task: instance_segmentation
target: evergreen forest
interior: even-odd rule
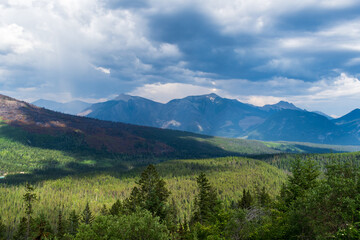
[[[350,150],[337,146],[279,142],[262,142],[219,138],[197,139],[227,150],[228,154],[212,152],[213,156],[202,157],[192,152],[189,145],[182,145],[188,153],[183,159],[178,156],[160,156],[145,154],[120,154],[108,152],[104,149],[92,149],[85,146],[78,138],[67,135],[52,135],[31,134],[22,130],[2,125],[0,129],[0,224],[0,239],[172,239],[360,239],[360,187],[359,152],[345,152]]]

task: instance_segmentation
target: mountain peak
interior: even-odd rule
[[[119,94],[116,98],[113,99],[119,101],[124,101],[126,102],[130,100],[131,99],[136,98],[133,96],[129,95],[123,93]]]
[[[295,105],[286,101],[282,101],[284,100],[280,101],[277,103],[272,106],[288,107],[295,107]]]
[[[265,111],[276,110],[288,109],[295,110],[301,110],[301,109],[297,107],[293,104],[286,101],[284,101],[282,100],[275,104],[271,105],[266,105],[262,107]]]
[[[220,97],[216,94],[214,93],[210,93],[203,96],[205,96],[211,98],[209,97],[214,97],[215,98]]]
[[[217,94],[213,93],[211,93],[204,96],[210,100],[210,101],[214,102],[216,100],[214,99],[220,98]]]
[[[214,101],[216,99],[221,98],[221,97],[214,93],[208,93],[210,94],[199,95],[189,96],[182,99],[191,100],[196,100],[209,99],[210,101]]]

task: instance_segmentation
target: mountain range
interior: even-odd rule
[[[260,107],[244,103],[234,99],[223,98],[212,93],[207,95],[193,96],[172,100],[164,104],[140,97],[123,94],[112,100],[94,104],[84,109],[79,115],[97,119],[152,127],[185,131],[215,136],[252,139],[271,141],[289,141],[319,143],[325,144],[356,145],[360,144],[360,110],[358,109],[338,119],[334,119],[321,112],[311,112],[298,108],[294,104],[282,101],[276,104]]]
[[[122,122],[155,127],[173,129],[193,132],[217,136],[232,137],[238,137],[244,135],[251,127],[256,126],[264,122],[267,117],[273,113],[285,109],[302,110],[289,103],[283,101],[273,105],[266,105],[261,108],[232,99],[222,98],[213,93],[212,94],[197,96],[191,96],[181,99],[174,99],[165,104],[160,103],[144,98],[122,94],[110,101],[95,104],[86,109],[80,115],[109,121]]]
[[[95,156],[112,156],[120,153],[123,158],[139,159],[139,165],[145,157],[182,158],[197,158],[272,153],[278,153],[282,150],[268,146],[264,143],[257,141],[219,138],[188,132],[165,129],[108,121],[104,121],[92,118],[66,114],[50,110],[0,94],[0,137],[2,141],[18,142],[31,147],[45,149],[53,149],[68,152],[77,152],[82,156],[89,153]],[[326,146],[315,147],[319,152],[331,150]],[[305,145],[299,148],[294,146],[295,151],[299,151],[303,148],[309,148]],[[43,161],[52,163],[51,159]]]
[[[42,99],[40,99],[32,103],[33,104],[39,107],[41,107],[53,110],[58,112],[76,115],[77,114],[83,110],[91,106],[91,103],[84,102],[79,100],[62,103],[61,103],[54,101]]]

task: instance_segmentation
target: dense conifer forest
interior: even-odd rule
[[[133,173],[135,177],[124,177],[128,185],[122,192],[113,188],[111,197],[101,200],[109,189],[109,185],[90,183],[90,177],[83,177],[78,189],[70,187],[72,181],[61,180],[32,185],[28,183],[14,187],[2,186],[1,197],[7,199],[2,205],[0,232],[2,239],[330,239],[356,239],[360,237],[359,228],[360,170],[352,163],[333,160],[322,167],[314,160],[297,158],[291,162],[291,174],[286,176],[280,171],[261,162],[248,159],[224,158],[220,159],[188,160],[181,162],[168,162],[158,166],[150,165]],[[230,178],[241,185],[234,190],[235,182],[220,184],[219,178]],[[87,184],[93,186],[92,194],[88,194]],[[174,167],[180,170],[177,174],[170,174]],[[234,169],[237,165],[239,169],[246,168],[239,173]],[[277,179],[273,179],[275,171],[279,174]],[[238,179],[230,173],[242,175]],[[184,211],[187,203],[190,211]],[[14,211],[6,216],[5,211]],[[259,172],[252,171],[259,166]],[[17,200],[10,206],[9,201]],[[185,173],[193,175],[187,178]],[[224,171],[219,176],[218,171]],[[71,200],[65,196],[72,196]],[[112,181],[108,176],[107,181]]]

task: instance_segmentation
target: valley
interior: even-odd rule
[[[272,205],[260,207],[265,215],[262,221],[268,221],[269,226],[276,227],[278,218],[288,221],[284,214],[290,213],[276,207],[281,201],[284,188],[288,183],[297,160],[305,164],[310,159],[321,171],[325,171],[332,164],[350,164],[354,169],[359,167],[360,159],[360,146],[352,145],[329,145],[296,141],[264,141],[218,137],[176,130],[156,128],[102,120],[59,113],[32,105],[6,96],[0,96],[0,175],[6,174],[5,178],[0,178],[0,196],[1,200],[0,217],[0,234],[10,240],[19,234],[25,207],[23,197],[26,193],[26,184],[30,182],[39,201],[33,203],[34,210],[33,215],[35,219],[45,213],[50,228],[57,232],[59,210],[66,218],[75,212],[79,217],[88,204],[95,219],[100,219],[104,214],[104,206],[110,210],[118,199],[124,205],[131,197],[135,187],[149,164],[154,164],[170,193],[168,203],[176,205],[176,228],[192,218],[196,202],[198,178],[201,174],[205,174],[223,207],[222,221],[229,221],[239,214],[247,214],[248,210],[239,208],[246,189],[253,197],[254,210],[260,206],[259,193],[266,194]],[[220,234],[234,234],[227,228],[217,226],[211,225],[192,225],[192,228],[212,234],[201,228],[205,226],[218,229]],[[282,111],[288,114],[303,114],[318,118],[320,127],[324,122],[324,117],[313,113],[287,109]],[[248,222],[254,231],[267,232],[263,225],[252,225]],[[272,118],[265,120],[263,124],[270,124],[277,119],[277,111]],[[274,215],[265,214],[268,211],[280,211]],[[75,235],[68,235],[69,239],[75,239]],[[272,129],[282,129],[275,124]],[[1,231],[1,224],[8,227]],[[171,232],[174,237],[181,233]],[[276,137],[276,132],[268,132]],[[193,234],[190,230],[185,234]],[[282,131],[289,132],[289,128]]]

